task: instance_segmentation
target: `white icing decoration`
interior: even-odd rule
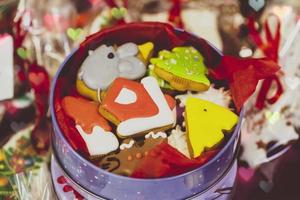
[[[119,64],[119,69],[120,73],[124,73],[132,71],[133,69],[132,63],[126,60],[122,60]]]
[[[133,56],[137,55],[137,54],[139,50],[138,51],[138,46],[135,44],[131,42],[127,43],[126,43],[118,47],[117,52],[118,56],[121,58],[130,57],[128,56]]]
[[[126,88],[122,88],[122,89],[119,94],[115,100],[115,102],[120,104],[124,104],[124,105],[133,103],[137,101],[137,97],[135,92]]]
[[[163,138],[167,138],[167,134],[165,132],[161,132],[153,133],[155,132],[150,132],[144,136],[146,137],[144,138],[149,139],[151,136],[151,138],[156,139],[160,137]]]
[[[101,97],[101,89],[99,87],[97,90],[97,98],[100,103],[102,102]]]
[[[173,127],[174,126],[175,126],[177,122],[177,112],[176,105],[172,111],[174,119]]]
[[[159,110],[158,114],[154,116],[141,118],[137,118],[129,119],[120,123],[117,128],[117,131],[120,136],[126,137],[155,128],[167,126],[173,124],[174,124],[174,117],[164,96],[160,89],[158,84],[155,78],[151,77],[145,77],[147,78],[143,78],[141,82],[148,93],[154,102],[157,106]]]
[[[175,148],[180,152],[189,158],[190,158],[189,150],[188,149],[187,142],[186,133],[182,131],[179,125],[177,125],[176,128],[171,131],[171,135],[168,138],[168,144]]]
[[[102,128],[98,126],[94,126],[92,132],[93,133],[86,133],[82,128],[80,125],[76,125],[76,128],[84,140],[87,146],[89,152],[91,156],[101,155],[109,153],[119,148],[119,142],[116,136],[111,132],[106,131]]]
[[[120,77],[122,77],[133,80],[136,79],[141,78],[146,72],[146,67],[144,63],[139,59],[135,57],[131,56],[133,57],[128,57],[122,58],[121,62],[119,63],[118,67],[120,71]]]
[[[216,89],[212,87],[210,87],[209,90],[208,90],[204,92],[199,92],[195,94],[194,94],[189,91],[186,93],[188,94],[178,95],[174,98],[180,100],[180,107],[184,107],[186,103],[186,101],[188,97],[192,97],[202,99],[209,101],[210,101],[224,107],[228,107],[230,103],[231,98],[228,91],[224,91],[224,88]]]
[[[120,150],[130,149],[134,144],[136,142],[134,140],[130,140],[129,143],[122,143],[120,146]]]

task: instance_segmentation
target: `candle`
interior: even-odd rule
[[[0,37],[0,101],[2,100],[9,99],[13,97],[14,90],[13,69],[13,39],[10,35],[6,34],[1,36]]]

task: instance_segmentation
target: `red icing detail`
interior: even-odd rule
[[[101,105],[108,111],[118,118],[119,121],[124,121],[128,119],[140,117],[148,117],[156,115],[158,113],[158,109],[156,105],[141,83],[140,83],[122,78],[117,78],[112,84],[108,90],[106,95]],[[135,92],[137,98],[136,102],[129,104],[125,105],[114,102],[123,88],[125,88]]]
[[[72,118],[75,122],[75,123],[80,125],[86,133],[91,133],[94,126],[99,126],[103,128],[105,130],[110,132],[111,128],[106,120],[102,117],[98,111],[98,107],[99,107],[97,103],[80,98],[69,96],[63,98],[62,102],[62,106],[67,115]]]
[[[63,176],[61,176],[57,178],[57,182],[60,184],[66,184],[63,188],[63,190],[65,193],[73,191],[74,196],[75,194],[76,200],[83,200],[84,198],[80,193],[75,190],[74,189],[73,187],[67,184],[67,179]]]
[[[206,152],[200,156],[194,159],[190,159],[185,156],[176,149],[171,146],[166,142],[163,142],[152,149],[150,152],[136,168],[131,177],[140,178],[157,178],[175,176],[194,169],[204,164],[214,156],[219,150],[210,151]]]
[[[166,94],[164,95],[167,102],[171,110],[173,110],[176,106],[176,100],[171,96]]]
[[[63,184],[67,182],[66,178],[63,176],[61,176],[57,178],[57,182],[60,184]]]
[[[65,185],[63,188],[64,193],[65,192],[69,192],[74,190],[73,189],[70,185]]]

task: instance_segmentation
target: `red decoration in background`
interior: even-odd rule
[[[180,28],[184,28],[184,26],[181,15],[181,0],[172,0],[172,4],[173,4],[170,10],[169,11],[169,19],[168,17],[169,22],[172,22],[176,27]]]
[[[28,84],[26,77],[25,63],[23,59],[17,54],[17,49],[21,47],[22,47],[23,42],[28,32],[22,28],[22,17],[15,22],[14,29],[14,57],[15,65],[16,63],[19,67],[19,71],[18,69],[17,75],[19,79],[25,86],[25,88]]]
[[[171,146],[166,142],[163,142],[152,149],[144,159],[137,167],[131,176],[135,178],[155,178],[168,177],[178,175],[192,170],[197,168],[204,164],[214,156],[217,154],[218,150],[208,151],[204,153],[200,156],[194,159],[190,159],[185,156],[176,149]]]
[[[228,81],[230,89],[231,94],[236,107],[239,111],[241,109],[245,101],[252,95],[255,90],[259,80],[268,78],[279,70],[278,64],[270,59],[266,58],[261,59],[243,58],[237,58],[229,56],[223,56],[222,60],[220,64],[216,69],[210,70],[210,73],[215,79]]]
[[[35,147],[38,152],[45,152],[49,149],[50,143],[50,129],[49,125],[47,121],[47,114],[49,103],[50,81],[49,75],[45,69],[34,62],[34,63],[29,64],[28,75],[28,79],[32,89],[33,89],[35,97],[36,119],[35,126],[31,134],[31,139]]]
[[[259,49],[260,48],[264,53],[264,54],[275,62],[278,62],[278,54],[280,39],[280,21],[276,15],[270,15],[269,17],[274,16],[272,17],[276,17],[277,21],[276,31],[274,37],[272,34],[268,23],[268,19],[265,21],[264,26],[265,33],[266,37],[266,41],[263,41],[262,37],[261,37],[259,32],[255,26],[255,22],[253,18],[249,18],[248,23],[249,34],[251,39],[252,39]],[[278,76],[274,75],[272,75],[272,76],[263,81],[263,82],[256,101],[256,106],[259,110],[264,108],[266,102],[270,104],[273,104],[279,99],[283,92],[283,87]],[[269,98],[267,97],[268,93],[271,88],[273,82],[276,83],[277,89],[274,96]]]
[[[50,82],[49,76],[46,70],[35,62],[30,62],[27,58],[25,59],[20,57],[17,52],[18,48],[21,48],[25,38],[28,32],[22,28],[22,18],[20,18],[15,22],[14,29],[14,55],[16,64],[20,67],[18,73],[18,77],[22,82],[26,90],[31,88],[34,92],[35,97],[36,117],[35,126],[31,134],[31,138],[34,146],[39,153],[44,152],[48,150],[50,145],[50,129],[49,125],[47,121],[47,112],[49,104],[48,99],[49,98]]]

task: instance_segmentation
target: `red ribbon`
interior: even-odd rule
[[[182,21],[181,14],[181,0],[172,0],[173,5],[172,6],[170,10],[169,11],[169,19],[168,17],[169,22],[173,23],[176,27],[180,28],[184,28],[183,19]]]
[[[248,25],[249,33],[250,37],[254,42],[257,46],[259,48],[263,51],[265,55],[271,59],[276,62],[278,62],[278,54],[280,39],[280,21],[276,15],[270,15],[264,24],[264,29],[266,37],[266,39],[264,42],[259,32],[255,26],[255,22],[253,18],[249,18]],[[279,99],[283,92],[283,87],[278,76],[274,75],[271,76],[263,81],[262,85],[257,97],[256,104],[255,106],[259,109],[263,109],[265,105],[266,102],[270,104],[273,104]],[[276,17],[277,21],[277,23],[275,35],[272,35],[269,25],[268,20],[270,16]],[[268,94],[270,90],[273,83],[275,83],[277,87],[277,89],[273,97],[268,97]]]
[[[18,64],[20,68],[17,74],[19,78],[22,82],[26,89],[32,89],[34,93],[35,97],[36,119],[34,129],[31,134],[31,139],[33,142],[34,146],[38,152],[46,152],[49,148],[50,144],[50,140],[49,127],[47,121],[48,100],[49,96],[50,84],[50,79],[48,74],[44,67],[39,66],[36,62],[31,62],[27,59],[21,58],[17,53],[17,49],[21,47],[28,32],[22,28],[22,22],[23,18],[21,17],[15,22],[14,27],[14,54],[16,63]]]

